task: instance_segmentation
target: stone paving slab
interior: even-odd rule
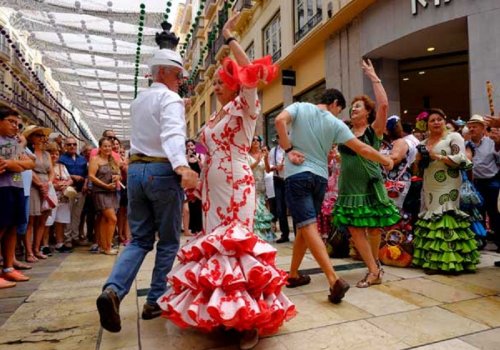
[[[384,284],[366,289],[357,289],[353,285],[366,274],[366,269],[349,259],[331,259],[334,266],[343,265],[353,269],[339,270],[339,274],[353,286],[339,306],[327,302],[328,285],[322,273],[313,272],[311,285],[283,291],[297,304],[298,316],[286,323],[277,334],[262,338],[256,349],[310,350],[331,349],[403,349],[447,350],[500,349],[500,269],[484,264],[476,274],[456,276],[428,276],[418,269],[402,269],[387,267]],[[142,320],[140,316],[154,265],[154,254],[148,255],[129,294],[121,303],[122,331],[116,335],[100,329],[95,300],[115,261],[114,257],[89,254],[85,249],[65,256],[53,269],[41,270],[34,274],[37,287],[26,285],[19,289],[18,294],[11,292],[8,298],[0,298],[0,305],[15,311],[0,328],[0,350],[62,349],[129,350],[156,349],[177,350],[238,349],[238,337],[236,332],[215,332],[208,334],[188,329],[180,329],[166,319]],[[281,257],[282,267],[286,269],[291,255],[291,244],[277,245]],[[308,253],[304,268],[317,270],[317,265]],[[488,260],[500,259],[500,255],[488,252]],[[0,323],[4,317],[8,313],[0,313]]]

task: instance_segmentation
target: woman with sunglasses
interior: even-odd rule
[[[45,224],[51,212],[50,208],[46,208],[42,207],[43,201],[48,197],[49,191],[49,186],[52,186],[55,175],[50,155],[45,149],[47,138],[51,131],[50,129],[34,125],[27,127],[23,133],[28,142],[28,146],[36,156],[35,164],[30,195],[30,215],[28,227],[25,240],[26,244],[26,262],[33,263],[38,261],[38,259],[45,259],[48,257],[40,251],[41,244],[45,230]]]

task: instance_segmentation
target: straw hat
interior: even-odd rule
[[[479,123],[483,125],[486,125],[486,123],[483,117],[479,115],[475,114],[467,121],[467,124],[474,123]]]
[[[148,62],[151,70],[153,66],[170,66],[180,68],[186,77],[187,72],[183,66],[183,62],[182,58],[180,54],[172,50],[168,49],[160,49],[155,52],[153,56]]]
[[[27,127],[26,127],[24,131],[23,132],[23,136],[26,136],[24,137],[29,138],[30,135],[36,132],[40,131],[43,132],[47,137],[52,131],[52,129],[39,126],[35,125],[31,125]]]

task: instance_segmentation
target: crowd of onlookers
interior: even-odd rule
[[[111,129],[104,132],[97,148],[82,143],[78,153],[78,140],[74,137],[65,137],[47,128],[34,125],[25,127],[16,112],[2,107],[0,135],[0,199],[2,206],[0,225],[3,270],[0,279],[0,288],[11,287],[17,282],[30,280],[21,270],[29,270],[39,259],[46,259],[54,253],[71,253],[75,246],[89,246],[90,252],[116,255],[118,244],[127,244],[131,238],[127,218],[127,153]],[[472,231],[477,235],[486,237],[486,231],[500,250],[500,217],[498,205],[500,183],[499,156],[500,131],[481,116],[475,114],[467,122],[447,120],[442,110],[430,110],[418,115],[415,126],[402,123],[398,115],[387,118],[384,137],[380,147],[382,153],[390,156],[394,162],[394,169],[382,172],[387,193],[401,213],[409,214],[414,225],[420,212],[422,217],[436,215],[435,210],[463,209],[469,216]],[[264,241],[289,242],[289,231],[284,182],[284,152],[277,143],[270,151],[263,144],[261,136],[254,136],[248,159],[256,181],[257,200],[254,230]],[[318,219],[318,229],[324,240],[332,233],[332,212],[338,196],[338,187],[341,165],[341,157],[337,146],[333,145],[329,158],[329,178],[325,197]],[[202,205],[199,199],[187,193],[183,213],[183,228],[186,236],[202,232]],[[194,140],[187,140],[186,145],[190,167],[200,174],[203,166],[203,153]],[[475,205],[453,205],[461,195],[463,203],[468,194],[460,192],[463,183],[468,181],[477,196],[469,200]],[[432,244],[425,238],[417,238],[414,265],[424,260],[419,254],[433,254],[417,247]],[[430,140],[439,143],[445,140],[439,153],[429,154],[427,144]],[[278,221],[281,235],[277,240],[275,235]],[[416,223],[415,229],[428,232],[429,228],[421,227]],[[427,266],[438,270],[438,265]],[[23,208],[16,204],[18,199]],[[20,211],[26,217],[20,218]],[[20,222],[13,226],[8,223]]]
[[[71,136],[64,137],[48,128],[35,125],[24,126],[18,114],[9,108],[2,107],[0,111],[0,197],[1,209],[0,220],[2,272],[0,276],[0,289],[15,286],[16,282],[28,281],[29,277],[22,271],[31,269],[39,260],[44,260],[56,253],[71,253],[75,246],[89,246],[89,252],[116,255],[119,244],[128,244],[130,236],[127,214],[126,176],[128,163],[126,151],[112,130],[105,130],[96,149]]]

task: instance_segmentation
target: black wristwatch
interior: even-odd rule
[[[293,145],[292,144],[291,146],[283,151],[287,154],[294,149]]]

